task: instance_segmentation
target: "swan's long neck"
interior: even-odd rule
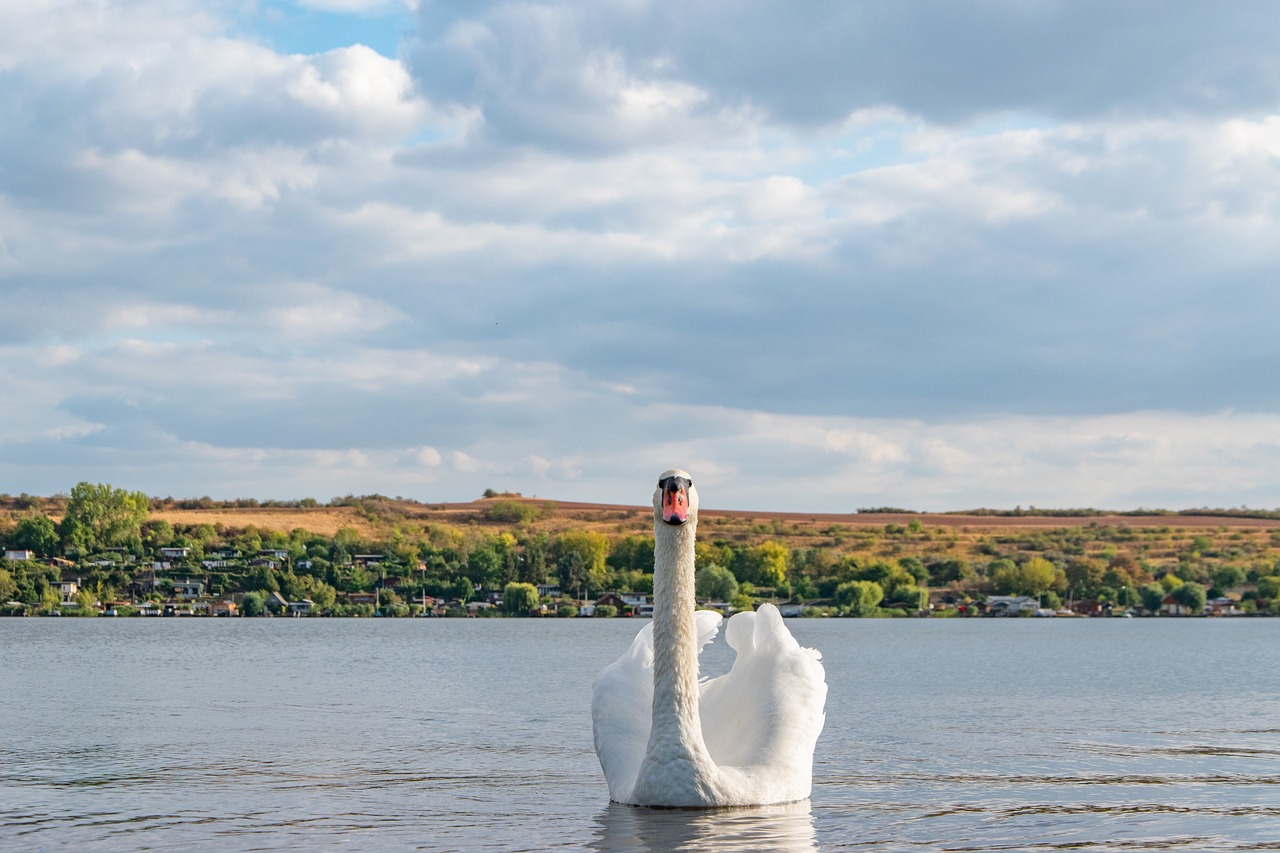
[[[694,806],[717,802],[717,769],[705,746],[699,713],[698,646],[695,618],[694,571],[694,518],[685,524],[675,527],[658,520],[655,525],[655,559],[653,624],[654,686],[650,735],[636,785],[637,801],[655,805]]]
[[[676,528],[659,521],[656,526],[654,593],[654,683],[653,730],[679,729],[684,743],[702,742],[698,705],[698,648],[694,614],[695,606],[694,525],[692,521]]]

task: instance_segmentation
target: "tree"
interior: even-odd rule
[[[609,539],[602,534],[593,531],[571,530],[560,534],[556,539],[554,549],[561,574],[562,585],[565,590],[574,589],[583,586],[590,590],[599,588],[604,579],[606,571],[606,561],[609,551]],[[567,571],[563,564],[567,561],[572,563]]]
[[[875,613],[879,604],[884,598],[883,589],[876,583],[872,581],[849,581],[839,585],[836,590],[836,601],[852,615],[857,616],[867,616]]]
[[[918,586],[904,584],[896,587],[887,597],[890,602],[897,604],[906,604],[910,610],[921,611],[928,609],[928,591]]]
[[[253,617],[262,615],[265,609],[263,596],[257,592],[246,592],[241,599],[240,611],[243,616]]]
[[[1054,564],[1041,557],[1033,557],[1020,567],[1021,583],[1022,591],[1030,595],[1038,595],[1052,588],[1057,580],[1058,570]]]
[[[65,514],[58,529],[64,547],[86,553],[102,548],[127,545],[135,541],[140,542],[140,530],[149,513],[149,499],[141,492],[131,492],[108,485],[80,482],[72,489]]]
[[[1077,597],[1082,597],[1092,594],[1103,581],[1105,569],[1099,560],[1085,557],[1080,557],[1068,561],[1065,571],[1067,582],[1071,588],[1077,591]]]
[[[97,601],[93,593],[87,589],[81,589],[76,596],[77,611],[79,616],[93,617],[98,615],[97,606]]]
[[[518,565],[518,581],[536,585],[545,582],[547,573],[547,557],[549,549],[549,536],[545,533],[539,533],[520,541],[522,551]]]
[[[11,573],[5,569],[0,569],[0,605],[17,597],[19,593],[19,587],[13,579]]]
[[[1212,577],[1215,585],[1225,590],[1243,585],[1246,579],[1246,574],[1244,570],[1236,566],[1227,566],[1219,566],[1213,573]]]
[[[698,569],[695,580],[695,591],[698,599],[726,602],[730,601],[738,594],[739,586],[735,576],[727,569],[714,563]]]
[[[1192,582],[1188,582],[1173,590],[1170,595],[1173,599],[1183,610],[1191,615],[1198,615],[1203,613],[1206,600],[1206,590],[1202,585]]]
[[[280,591],[280,585],[273,570],[264,563],[254,567],[243,583],[244,588],[252,590],[261,590],[268,593]]]
[[[1159,583],[1153,582],[1143,585],[1139,590],[1139,594],[1143,608],[1150,613],[1158,613],[1161,609],[1164,598],[1167,593],[1163,585]]]
[[[8,538],[10,547],[18,549],[27,549],[41,556],[51,556],[58,553],[60,542],[55,523],[45,515],[22,518]]]
[[[635,570],[652,573],[654,566],[654,537],[633,534],[618,539],[611,546],[607,562],[608,566],[618,571],[627,570]]]
[[[1280,598],[1280,575],[1268,575],[1258,579],[1257,584],[1257,593],[1258,597],[1271,601]]]
[[[567,593],[571,590],[580,590],[586,583],[588,574],[584,560],[580,553],[573,551],[559,558],[557,562],[562,589]]]
[[[1054,564],[1041,557],[1032,557],[1020,566],[1014,564],[1008,560],[1000,560],[993,562],[994,571],[992,580],[999,593],[1039,596],[1057,583],[1058,571]]]
[[[539,598],[536,587],[527,583],[513,582],[505,585],[503,591],[503,611],[509,614],[527,615],[531,611],[537,609],[539,605]]]
[[[761,585],[771,587],[781,587],[786,581],[788,572],[790,555],[789,549],[785,545],[769,539],[751,550],[751,559],[756,568],[755,577],[755,582]]]

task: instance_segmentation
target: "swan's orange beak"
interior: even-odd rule
[[[677,525],[683,525],[688,519],[689,501],[687,487],[681,479],[672,477],[663,485],[661,506],[663,519],[666,524]]]

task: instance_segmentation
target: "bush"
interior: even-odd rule
[[[577,608],[571,605],[561,605],[556,609],[557,616],[561,618],[569,618],[576,617],[578,612]]]
[[[617,608],[612,605],[597,605],[595,609],[595,615],[598,617],[609,618],[616,617],[617,613]]]
[[[485,508],[484,513],[488,520],[498,522],[524,524],[532,521],[540,517],[541,511],[538,507],[528,502],[513,500],[498,500]]]

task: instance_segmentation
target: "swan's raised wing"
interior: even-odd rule
[[[638,634],[625,654],[601,671],[594,682],[592,708],[594,745],[607,781],[611,800],[626,802],[636,781],[648,741],[651,724],[653,693],[653,625],[650,621]],[[700,650],[716,636],[722,617],[716,611],[697,611],[695,618]]]
[[[737,654],[730,673],[704,683],[700,706],[704,739],[714,761],[723,768],[740,768],[751,785],[761,786],[760,801],[770,802],[808,797],[811,787],[813,750],[825,720],[824,708],[827,689],[819,652],[798,646],[775,606],[767,604],[754,613],[735,614],[728,623],[725,636]]]

